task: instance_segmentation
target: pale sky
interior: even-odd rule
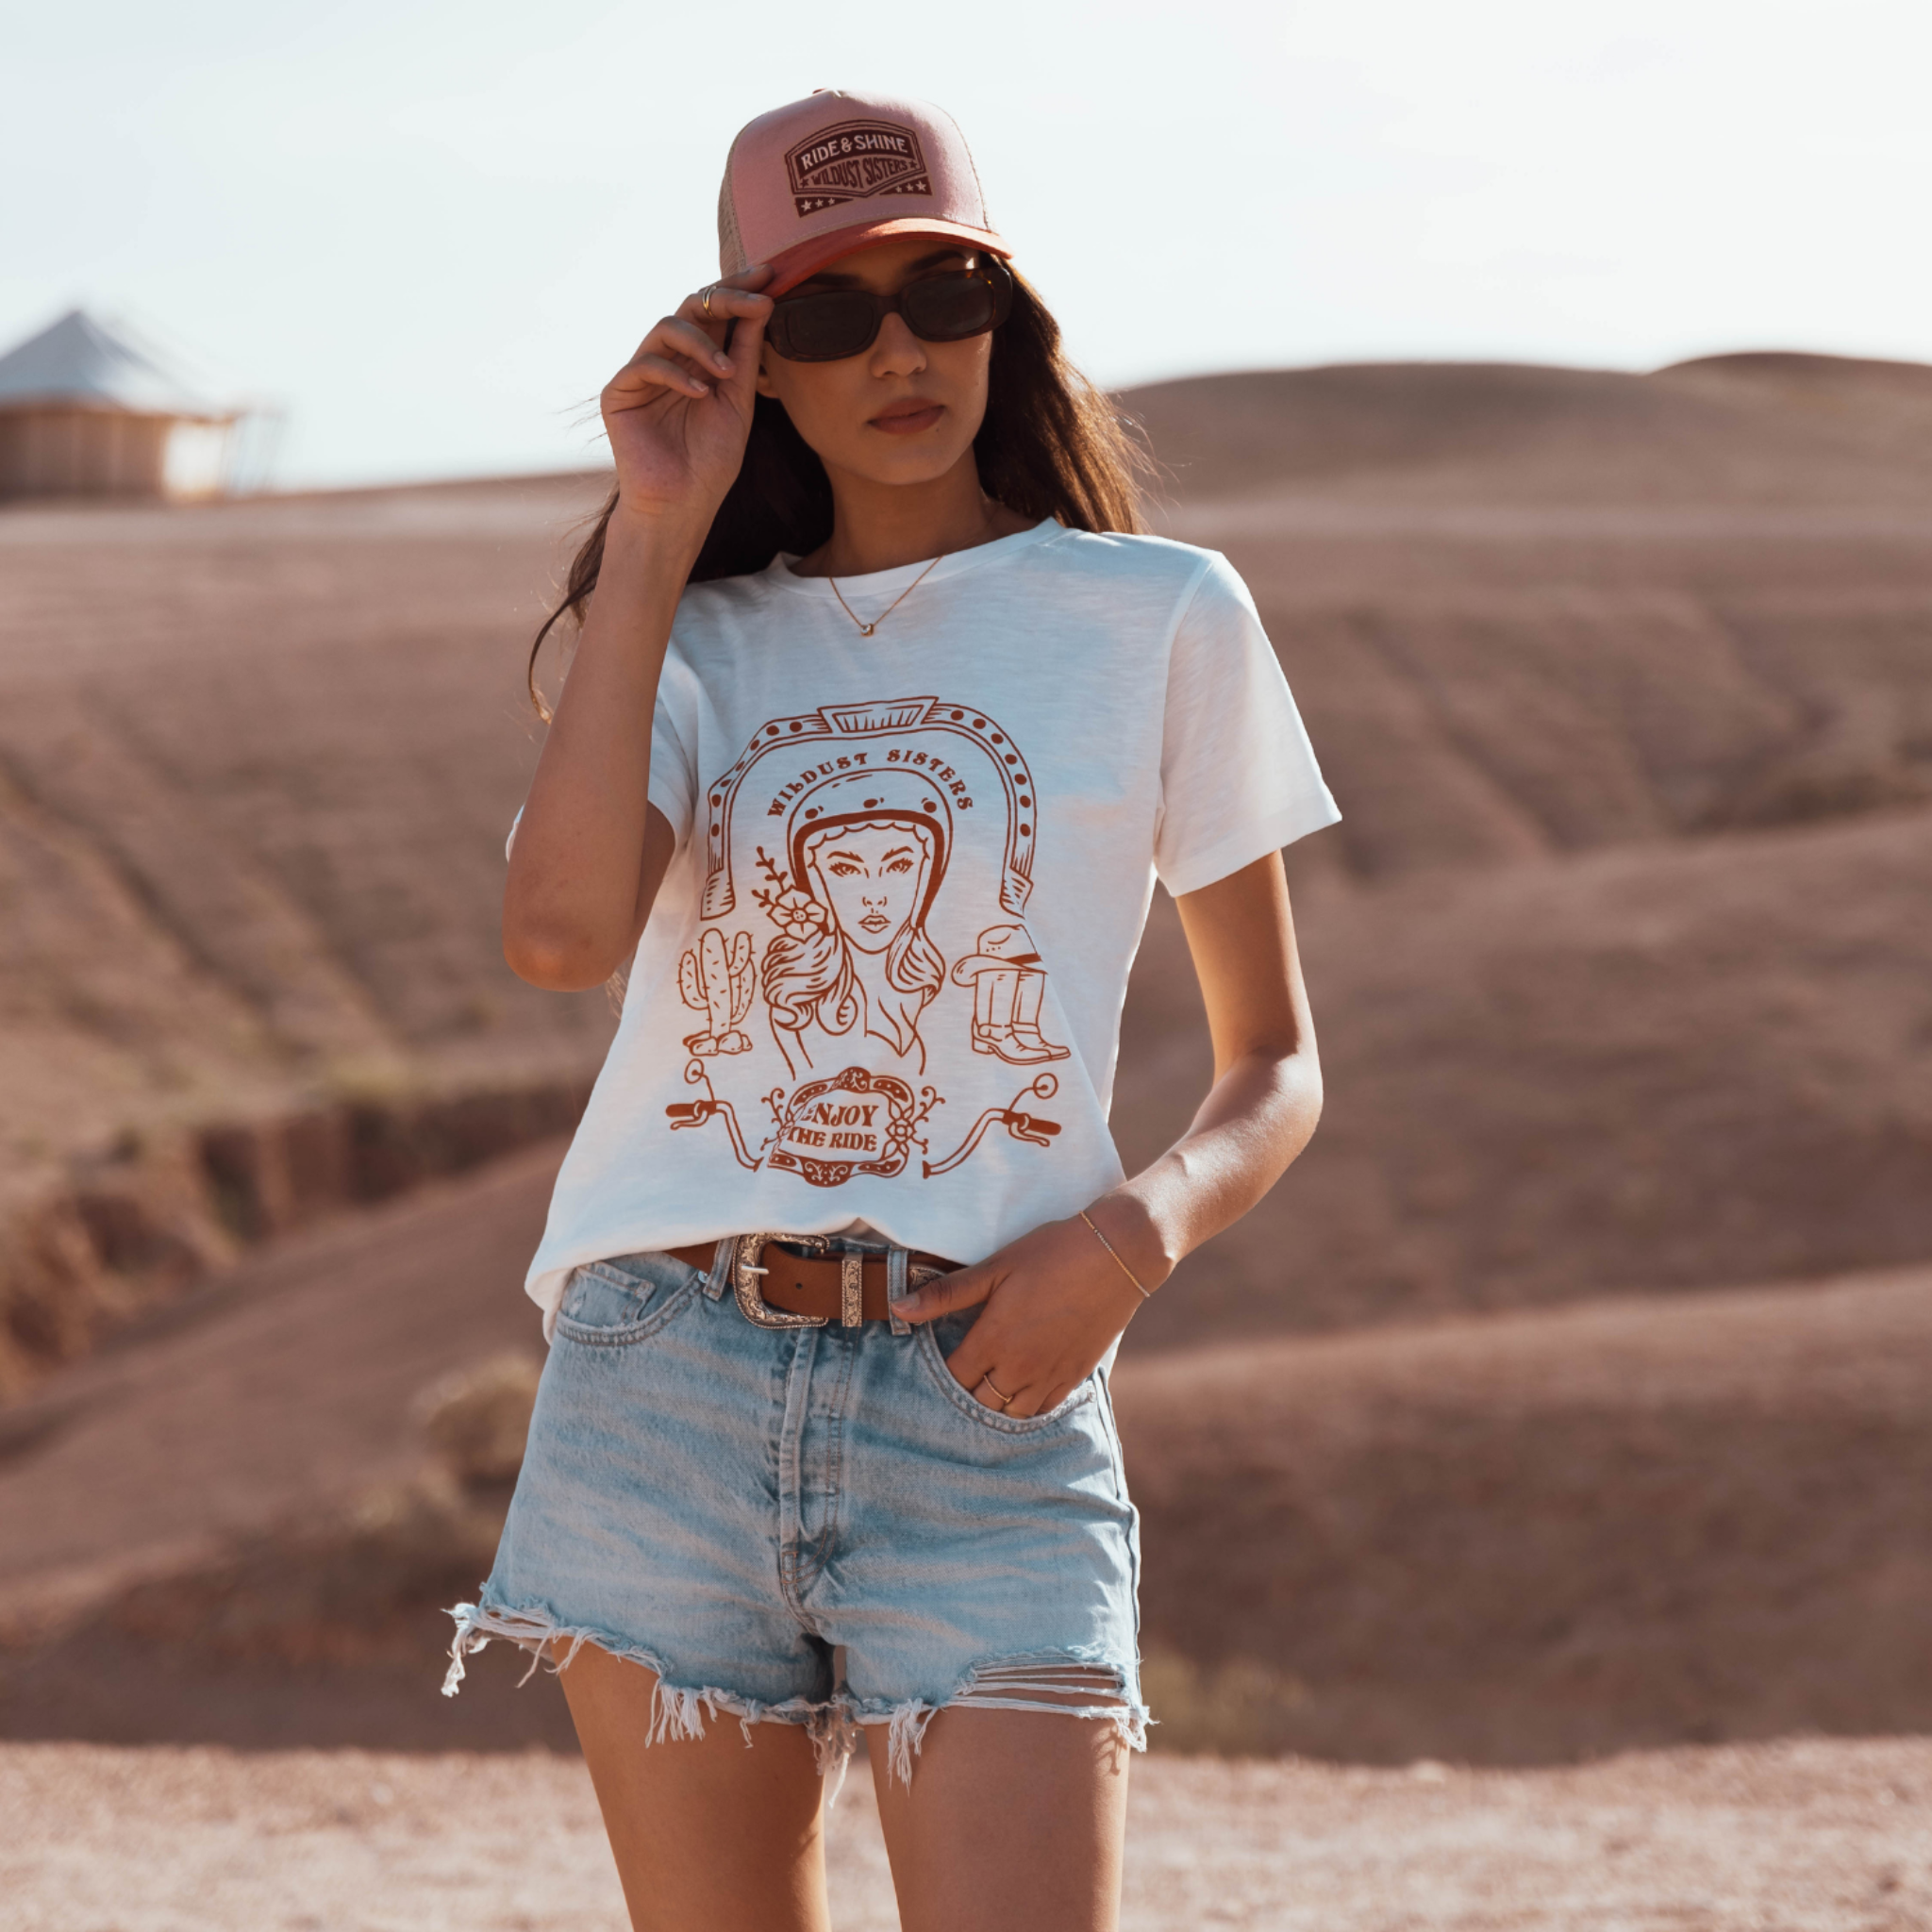
[[[591,399],[656,317],[715,272],[715,197],[725,145],[743,120],[817,87],[879,88],[939,101],[963,124],[997,221],[1091,374],[1110,385],[1219,369],[1387,358],[1517,359],[1633,368],[1730,348],[1786,347],[1932,360],[1930,8],[1921,0],[982,0],[980,5],[607,5],[604,0],[0,0],[0,349],[77,303],[147,325],[286,410],[277,482],[342,482],[577,466],[601,459]]]

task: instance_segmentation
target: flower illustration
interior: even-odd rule
[[[827,917],[826,908],[809,894],[794,888],[773,895],[759,895],[769,916],[785,935],[794,940],[804,941],[824,928]]]
[[[793,941],[804,941],[824,931],[828,918],[827,908],[810,893],[791,884],[788,874],[759,847],[757,854],[758,866],[770,882],[770,890],[755,889],[752,896],[784,935]]]

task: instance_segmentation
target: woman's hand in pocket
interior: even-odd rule
[[[920,1324],[984,1303],[983,1312],[947,1362],[954,1378],[988,1408],[1017,1419],[1041,1413],[1068,1399],[1091,1374],[1141,1305],[1141,1295],[1093,1233],[1078,1217],[1040,1226],[981,1262],[929,1282],[896,1306],[908,1322]],[[1136,1252],[1137,1272],[1150,1290],[1169,1272],[1164,1257],[1153,1264]],[[1091,1210],[1105,1228],[1107,1203]]]

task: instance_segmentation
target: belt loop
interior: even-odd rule
[[[895,1244],[890,1248],[887,1258],[888,1274],[887,1283],[890,1330],[893,1336],[904,1337],[911,1335],[911,1325],[897,1313],[895,1305],[908,1292],[908,1273],[909,1250]]]
[[[735,1253],[736,1237],[732,1235],[719,1237],[714,1252],[713,1263],[704,1284],[704,1293],[715,1302],[721,1298],[729,1283],[731,1268]]]

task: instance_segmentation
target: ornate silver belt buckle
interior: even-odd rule
[[[736,1239],[730,1277],[737,1305],[747,1320],[761,1327],[771,1329],[796,1329],[827,1325],[827,1317],[797,1313],[774,1307],[764,1300],[758,1282],[768,1271],[760,1264],[763,1250],[770,1242],[782,1241],[824,1255],[831,1245],[825,1237],[801,1237],[764,1232],[741,1235]]]

